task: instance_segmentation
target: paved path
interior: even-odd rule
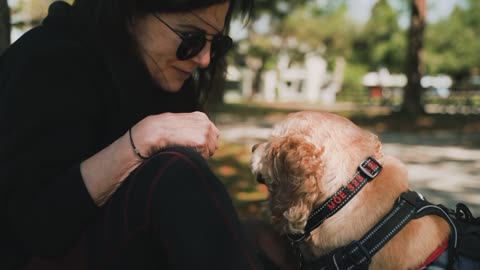
[[[379,134],[383,144],[384,153],[397,157],[406,163],[409,173],[411,187],[420,192],[433,203],[441,203],[453,208],[457,202],[464,202],[470,206],[476,216],[480,216],[480,134],[464,134],[451,131],[449,132],[442,132],[415,134],[410,133],[392,132]],[[278,119],[248,119],[240,123],[226,117],[218,119],[218,126],[222,132],[222,139],[227,142],[232,142],[244,144],[249,147],[258,142],[266,139],[270,134],[272,123]]]

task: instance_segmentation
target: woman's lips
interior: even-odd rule
[[[185,79],[191,76],[192,72],[187,71],[174,67],[182,77],[185,77]]]

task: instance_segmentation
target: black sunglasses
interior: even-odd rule
[[[192,58],[202,51],[207,41],[212,42],[211,46],[210,55],[212,59],[224,56],[233,46],[233,40],[228,36],[224,35],[220,33],[213,35],[213,39],[206,39],[208,34],[200,32],[180,32],[174,29],[158,16],[157,14],[153,13],[154,16],[182,39],[182,41],[177,49],[176,53],[176,57],[180,60],[186,60]]]

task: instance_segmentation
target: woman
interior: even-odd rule
[[[223,187],[207,166],[205,159],[213,155],[218,146],[219,131],[204,113],[198,112],[202,103],[223,73],[223,57],[231,46],[231,40],[226,34],[235,4],[233,0],[76,0],[72,6],[61,2],[54,3],[42,25],[27,33],[4,53],[0,59],[0,177],[3,221],[1,225],[2,269],[179,269],[258,269],[252,250],[245,238],[230,200]],[[252,1],[244,0],[243,11],[248,11]]]

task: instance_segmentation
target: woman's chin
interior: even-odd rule
[[[181,81],[179,80],[164,82],[156,80],[155,79],[155,84],[159,87],[166,92],[175,93],[180,91],[185,81]]]

